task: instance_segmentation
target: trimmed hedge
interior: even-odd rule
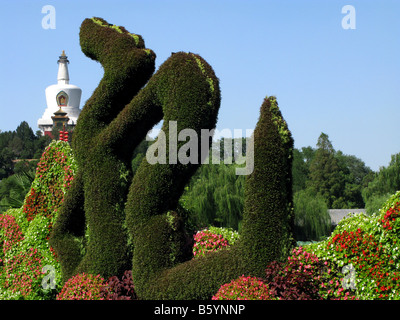
[[[177,207],[185,186],[201,162],[201,142],[190,153],[197,152],[197,161],[183,164],[176,160],[173,144],[169,141],[170,125],[176,122],[176,132],[189,128],[201,138],[201,129],[215,129],[220,102],[219,82],[210,65],[197,54],[180,52],[171,55],[150,79],[154,66],[154,52],[144,48],[143,38],[129,33],[124,28],[111,25],[101,18],[85,19],[81,26],[80,39],[82,50],[87,56],[101,63],[104,68],[104,77],[82,110],[72,142],[78,164],[79,172],[61,209],[50,240],[59,257],[65,280],[79,273],[99,274],[103,277],[118,276],[131,268],[137,294],[140,299],[210,299],[220,286],[243,274],[258,275],[264,269],[267,262],[285,257],[293,244],[291,234],[293,216],[291,186],[291,155],[294,142],[274,98],[267,98],[262,107],[259,121],[254,134],[254,171],[248,178],[243,230],[240,240],[227,250],[220,250],[198,259],[192,259],[191,240],[185,231],[186,218]],[[165,142],[166,163],[151,164],[144,158],[132,178],[130,162],[134,150],[152,127],[163,119],[162,132],[149,150],[162,155],[162,143]],[[187,141],[177,141],[175,153],[187,147]]]
[[[292,187],[292,175],[291,171],[292,161],[293,139],[286,123],[281,114],[275,97],[265,97],[260,112],[260,117],[254,132],[254,149],[249,151],[254,155],[254,172],[247,177],[245,188],[245,202],[241,233],[242,242],[243,260],[246,265],[246,269],[256,276],[263,275],[266,263],[276,260],[281,261],[289,255],[291,250],[296,244],[293,236],[294,218]]]
[[[220,101],[218,82],[210,67],[200,56],[189,53],[178,53],[171,56],[138,94],[138,90],[145,84],[154,69],[154,54],[151,50],[145,49],[143,39],[132,36],[123,27],[116,27],[99,18],[85,20],[81,25],[80,39],[82,50],[87,56],[100,62],[105,70],[104,76],[98,87],[83,109],[74,134],[73,146],[79,166],[81,179],[76,180],[76,189],[84,190],[83,204],[73,196],[67,199],[63,207],[51,238],[51,242],[59,255],[62,262],[65,280],[78,272],[99,273],[105,277],[119,275],[130,267],[131,262],[128,236],[126,232],[124,207],[131,176],[128,163],[135,147],[144,139],[147,131],[164,117],[165,123],[163,130],[168,133],[169,120],[178,122],[178,131],[187,128],[196,128],[199,133],[202,128],[214,129]],[[178,198],[184,186],[198,165],[178,165],[166,170],[166,177],[155,174],[158,186],[152,185],[150,189],[157,190],[155,199],[166,199],[160,194],[167,191],[173,183],[177,188],[176,199],[167,204],[166,208],[174,209]],[[73,220],[77,221],[82,218],[82,207],[84,208],[86,225],[85,232],[73,228]],[[176,173],[182,170],[187,171],[187,178],[176,179]],[[185,242],[186,236],[173,237],[180,243]],[[80,247],[86,238],[86,246]],[[177,256],[181,250],[175,249]],[[128,99],[133,100],[126,105]],[[158,204],[165,205],[160,200]],[[179,147],[185,142],[180,142]]]
[[[274,97],[266,98],[261,108],[260,118],[254,133],[254,171],[246,179],[246,193],[243,230],[239,241],[228,249],[210,253],[205,256],[182,263],[172,267],[169,259],[170,247],[168,240],[171,233],[166,217],[161,213],[169,207],[162,208],[162,199],[156,187],[159,182],[158,176],[170,166],[159,167],[153,171],[154,167],[144,162],[134,178],[128,199],[127,218],[132,219],[130,226],[135,245],[133,268],[134,281],[138,295],[143,299],[210,299],[220,286],[242,275],[263,276],[266,264],[274,260],[283,260],[288,256],[295,243],[292,235],[293,219],[291,184],[291,159],[293,144],[290,132],[281,115]],[[166,195],[163,204],[167,206],[172,197],[178,198],[180,194],[174,190]],[[168,180],[160,182],[161,186],[167,184]],[[250,149],[249,157],[253,155]]]
[[[63,269],[64,281],[77,273],[84,272],[96,274],[100,273],[105,277],[120,275],[130,267],[127,237],[124,225],[124,207],[129,179],[129,160],[125,157],[133,152],[127,148],[127,154],[117,154],[108,148],[101,134],[110,123],[148,80],[154,71],[155,54],[150,50],[145,48],[141,36],[130,34],[122,27],[114,27],[101,18],[84,19],[80,31],[80,42],[82,50],[88,57],[100,62],[104,69],[104,75],[99,85],[85,105],[78,120],[72,143],[79,169],[78,178],[74,181],[71,192],[67,197],[61,209],[50,240],[58,255]]]

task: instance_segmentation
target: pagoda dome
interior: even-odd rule
[[[63,49],[61,56],[59,56],[58,65],[58,74],[57,79],[58,83],[48,86],[45,90],[47,107],[42,117],[38,121],[38,125],[41,130],[46,133],[46,132],[51,131],[53,125],[53,121],[52,117],[60,108],[67,113],[69,119],[68,126],[75,126],[81,110],[79,107],[81,98],[82,90],[78,87],[69,83],[68,60]]]

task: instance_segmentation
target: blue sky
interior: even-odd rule
[[[296,147],[315,146],[321,132],[327,133],[335,149],[358,157],[374,170],[388,165],[391,155],[400,152],[400,132],[399,128],[400,110],[400,0],[371,1],[367,0],[291,0],[260,1],[230,0],[156,0],[78,1],[0,0],[0,74],[0,127],[2,131],[15,130],[21,121],[27,121],[34,130],[46,107],[45,88],[56,83],[58,57],[64,49],[69,59],[70,83],[82,88],[81,108],[90,96],[102,77],[101,65],[84,56],[79,47],[79,27],[84,18],[101,17],[113,24],[124,26],[128,31],[142,35],[147,46],[157,54],[157,69],[173,52],[184,51],[198,53],[210,63],[220,81],[222,99],[217,129],[253,129],[258,119],[260,107],[265,95],[275,95],[294,138]],[[51,4],[56,10],[56,29],[42,29],[42,8]],[[342,19],[346,16],[341,10],[346,4],[355,7],[356,29],[342,29]]]

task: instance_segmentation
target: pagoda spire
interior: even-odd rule
[[[58,72],[57,81],[58,79],[58,84],[69,84],[69,77],[68,66],[69,60],[68,60],[64,50],[63,49],[61,56],[59,56],[59,60],[57,61],[59,65]]]
[[[60,121],[64,123],[72,131],[76,124],[79,115],[81,111],[79,107],[82,90],[78,87],[69,83],[69,76],[68,67],[69,61],[64,50],[63,50],[58,60],[58,72],[57,77],[58,83],[48,86],[45,91],[47,108],[45,110],[42,116],[38,121],[38,126],[45,135],[50,135],[53,128]],[[67,113],[69,117],[64,117]]]

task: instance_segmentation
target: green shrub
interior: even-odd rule
[[[390,194],[385,194],[383,195],[372,195],[367,201],[365,205],[365,209],[368,214],[377,214],[382,207],[388,199],[390,196]]]
[[[217,227],[213,226],[209,226],[208,229],[211,232],[215,234],[221,235],[224,239],[226,239],[229,245],[233,245],[238,241],[240,237],[239,233],[235,230],[231,228]]]

